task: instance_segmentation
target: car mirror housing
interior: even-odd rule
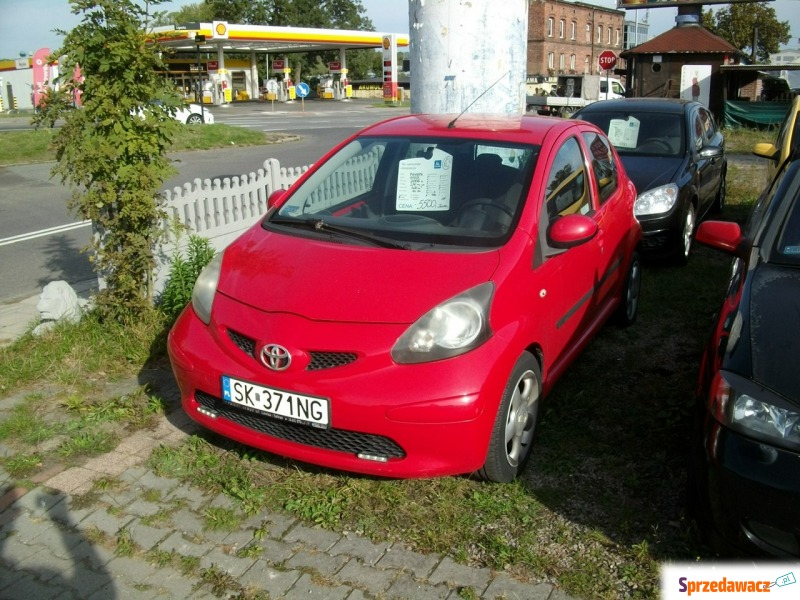
[[[743,239],[740,226],[736,222],[714,221],[706,221],[701,223],[697,230],[695,238],[697,242],[733,255],[738,255]]]
[[[274,191],[269,195],[268,200],[268,208],[270,209],[276,206],[280,203],[284,196],[287,190],[279,189]]]
[[[567,249],[584,243],[592,239],[596,234],[598,230],[598,225],[594,220],[587,216],[579,214],[571,214],[559,218],[550,225],[548,232],[548,238],[550,245],[556,248],[563,249]]]
[[[709,159],[714,159],[721,158],[724,154],[724,149],[720,146],[709,145],[702,148],[699,153],[702,158]]]
[[[779,149],[775,145],[771,143],[759,143],[754,145],[752,152],[754,155],[773,160],[777,159],[780,153]]]

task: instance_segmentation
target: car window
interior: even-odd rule
[[[353,141],[341,149],[306,180],[291,188],[289,196],[268,222],[301,233],[303,228],[330,231],[334,228],[354,230],[383,238],[427,244],[494,246],[502,244],[510,235],[521,212],[540,148],[530,144],[492,142],[483,140],[448,138],[444,139],[396,136],[388,138],[363,137]]]
[[[694,112],[691,118],[692,124],[692,135],[693,147],[697,150],[701,149],[704,144],[705,136],[705,130],[702,121],[698,112]]]
[[[702,108],[698,112],[701,124],[703,128],[703,135],[705,143],[708,144],[712,143],[716,131],[716,127],[710,112]]]
[[[577,138],[571,137],[562,145],[557,154],[547,178],[545,205],[550,223],[559,216],[576,213],[587,214],[592,208],[588,191],[583,156]]]
[[[599,193],[599,200],[601,204],[607,200],[614,192],[617,188],[618,184],[618,175],[616,162],[611,147],[610,142],[603,136],[594,132],[587,132],[583,134],[584,140],[590,152],[591,156],[592,173],[596,183]]]
[[[684,136],[683,117],[678,114],[623,110],[603,111],[598,110],[579,114],[579,118],[591,122],[605,132],[609,140],[621,155],[636,154],[659,156],[676,156],[684,153]]]
[[[788,214],[781,228],[776,245],[776,254],[781,262],[800,265],[800,204],[795,196]]]

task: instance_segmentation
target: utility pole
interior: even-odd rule
[[[436,0],[409,0],[410,62],[412,96],[411,113],[459,113],[469,108],[470,112],[521,113],[525,110],[527,58],[528,0],[505,0],[501,5],[495,0]]]

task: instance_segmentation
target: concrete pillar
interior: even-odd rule
[[[501,3],[496,0],[409,0],[409,13],[411,88],[413,92],[411,102],[411,113],[460,113],[469,107],[469,112],[523,113],[525,108],[527,48],[528,0],[505,0]]]

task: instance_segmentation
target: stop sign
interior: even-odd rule
[[[606,50],[600,53],[598,60],[600,68],[605,70],[609,70],[613,69],[616,64],[617,58],[614,52],[610,50]]]

